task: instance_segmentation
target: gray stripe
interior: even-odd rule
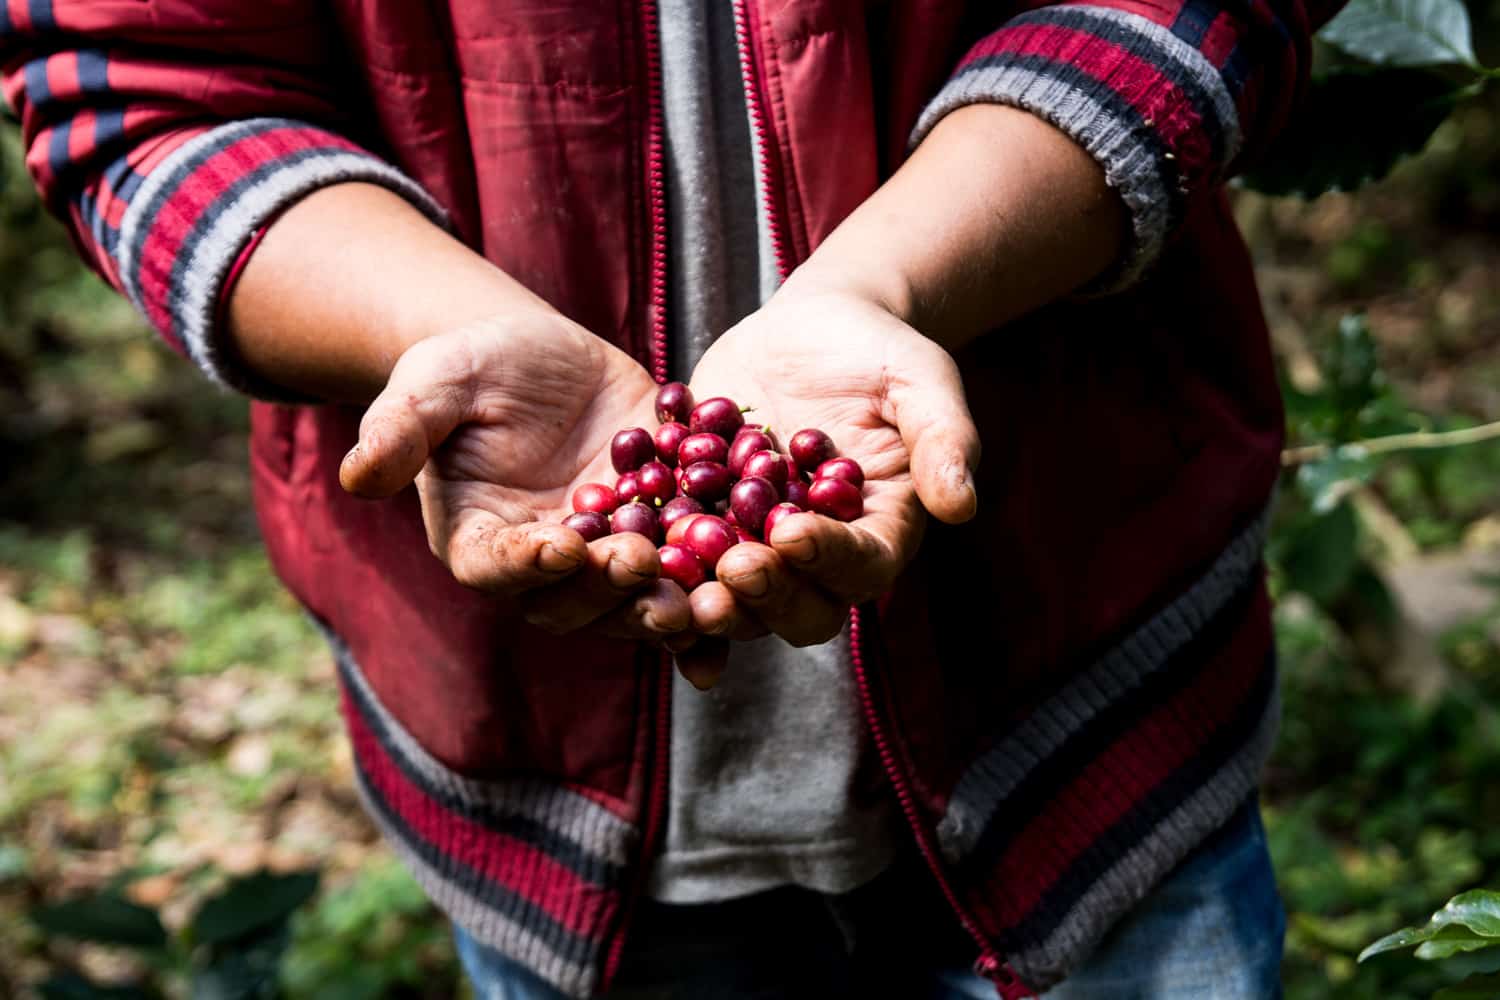
[[[1255,786],[1274,745],[1280,718],[1279,694],[1274,688],[1266,709],[1251,740],[1208,781],[1156,826],[1137,847],[1124,855],[1083,893],[1045,942],[1010,959],[1026,983],[1043,990],[1061,981],[1118,919],[1149,894],[1174,867],[1239,808]]]
[[[1221,553],[1209,570],[1181,595],[1031,713],[1016,729],[972,764],[960,778],[937,830],[943,853],[950,862],[958,862],[971,851],[1011,793],[1030,771],[1100,712],[1161,667],[1249,582],[1259,566],[1270,514],[1269,506]]]
[[[601,805],[554,782],[531,778],[513,778],[478,781],[460,776],[432,757],[381,703],[344,643],[325,628],[322,629],[344,669],[341,673],[356,686],[361,697],[370,706],[389,737],[388,751],[395,754],[429,786],[446,796],[472,803],[493,813],[522,815],[620,867],[628,864],[636,833],[634,827]]]
[[[198,228],[191,232],[178,252],[189,251],[190,257],[173,262],[173,273],[182,279],[168,290],[168,307],[193,356],[214,380],[236,388],[255,388],[262,394],[268,394],[249,373],[231,370],[219,345],[215,325],[222,288],[236,260],[256,229],[284,209],[319,188],[346,182],[371,182],[401,195],[439,224],[443,214],[428,195],[396,169],[364,152],[308,149],[264,165],[243,190],[232,188],[219,196],[234,198],[221,213],[208,209]]]
[[[1147,62],[1161,67],[1167,76],[1200,93],[1212,106],[1202,109],[1216,116],[1222,150],[1219,166],[1232,161],[1239,150],[1242,138],[1237,108],[1222,75],[1200,50],[1149,18],[1122,10],[1086,5],[1043,8],[1020,16],[1009,24],[1053,24],[1089,32],[1121,45]]]
[[[501,912],[485,905],[430,865],[409,848],[402,837],[382,820],[363,774],[355,768],[357,789],[365,807],[397,857],[412,874],[429,898],[451,919],[481,943],[503,953],[569,996],[581,998],[591,995],[601,964],[596,948],[583,963],[571,961],[560,955],[542,939]]]
[[[985,68],[969,69],[952,79],[923,110],[910,142],[914,148],[944,116],[960,107],[986,102],[1010,105],[1042,117],[1079,143],[1104,168],[1107,183],[1118,192],[1132,218],[1133,241],[1124,261],[1110,275],[1110,287],[1123,287],[1159,255],[1170,226],[1175,196],[1162,174],[1162,166],[1131,122],[1112,113],[1103,102],[1103,95],[1118,96],[1106,85],[1075,73],[1073,80],[1050,76],[1023,65],[1001,63]]]

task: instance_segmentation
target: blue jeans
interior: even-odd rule
[[[791,888],[724,903],[688,907],[645,902],[610,998],[621,1000],[824,1000],[856,995],[908,997],[920,1000],[995,1000],[995,988],[968,969],[973,953],[917,863],[901,865],[853,893],[834,899]],[[1046,1000],[1274,1000],[1281,995],[1279,982],[1284,918],[1254,797],[1228,824],[1188,858],[1102,940],[1095,952],[1062,984],[1044,994]],[[564,1000],[563,994],[456,928],[457,951],[480,1000]]]

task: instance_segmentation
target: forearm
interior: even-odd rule
[[[484,319],[520,312],[552,311],[548,304],[427,219],[405,199],[376,185],[348,183],[326,187],[298,201],[269,227],[231,293],[227,311],[228,335],[238,361],[263,381],[316,398],[364,404],[383,388],[396,361],[412,343]]]
[[[1125,209],[1096,162],[1072,140],[1031,113],[995,104],[974,104],[947,114],[899,171],[838,227],[787,283],[788,288],[834,288],[872,298],[946,348],[957,348],[982,333],[1063,296],[1094,279],[1117,260],[1128,233]]]

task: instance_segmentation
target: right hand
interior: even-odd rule
[[[614,483],[608,445],[616,431],[634,426],[653,428],[656,385],[648,373],[626,354],[558,315],[541,314],[490,320],[418,342],[399,358],[385,387],[363,416],[359,440],[343,461],[339,474],[344,489],[362,497],[387,498],[416,481],[430,548],[465,586],[514,598],[528,621],[558,634],[583,629],[620,638],[660,640],[688,629],[692,617],[686,596],[675,583],[659,579],[660,563],[655,546],[640,534],[609,535],[590,544],[560,522],[571,513],[572,490],[586,482]]]

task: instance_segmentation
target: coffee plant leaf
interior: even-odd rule
[[[1470,18],[1462,0],[1352,0],[1319,32],[1318,37],[1349,55],[1378,66],[1408,67],[1459,64],[1477,68],[1478,64],[1473,47]]]

